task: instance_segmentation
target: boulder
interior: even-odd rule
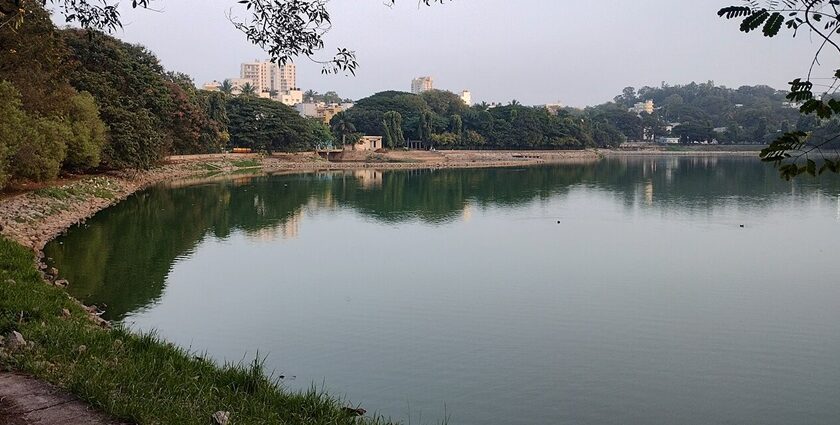
[[[7,335],[5,339],[4,344],[8,349],[14,350],[27,347],[27,343],[22,334],[16,331],[12,331]]]

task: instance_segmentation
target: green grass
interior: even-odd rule
[[[106,178],[94,178],[89,180],[78,182],[65,186],[43,188],[35,191],[35,195],[61,200],[66,200],[74,198],[83,199],[91,196],[103,199],[113,199],[116,197],[115,192],[115,188],[110,187],[111,183]]]
[[[423,162],[418,160],[409,158],[390,158],[382,154],[372,153],[365,158],[365,162],[372,163],[409,163],[413,164]]]
[[[33,346],[11,352],[0,349],[0,368],[21,371],[54,383],[95,406],[121,419],[141,424],[207,425],[213,412],[223,410],[232,412],[231,425],[258,424],[389,424],[381,418],[351,418],[340,409],[346,403],[315,389],[300,393],[288,392],[276,381],[266,376],[260,362],[248,365],[220,365],[167,343],[152,334],[135,334],[120,328],[105,330],[93,324],[80,305],[71,300],[63,290],[46,284],[36,269],[32,252],[13,242],[0,238],[0,334],[6,335],[13,330],[19,331]],[[70,317],[63,317],[62,309],[70,310]]]
[[[195,169],[199,170],[208,171],[217,171],[222,169],[219,166],[209,163],[202,162],[200,163],[195,164]]]
[[[259,161],[251,159],[247,159],[243,160],[236,160],[232,161],[232,165],[237,168],[250,168],[259,167],[262,165]]]

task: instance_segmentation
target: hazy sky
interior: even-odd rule
[[[330,6],[334,27],[327,37],[326,58],[340,46],[356,50],[360,67],[356,76],[322,76],[319,67],[304,58],[298,60],[298,86],[319,91],[336,90],[342,97],[360,98],[381,90],[409,90],[412,77],[432,74],[437,89],[472,90],[474,101],[505,102],[516,99],[525,104],[563,103],[574,107],[606,102],[627,86],[657,86],[663,81],[672,84],[712,81],[732,87],[748,84],[765,84],[784,89],[788,80],[806,73],[815,46],[805,33],[792,40],[788,34],[768,41],[758,32],[746,36],[738,32],[738,24],[718,18],[715,11],[739,0],[622,0],[600,1],[544,0],[457,0],[441,6],[419,7],[416,0],[399,0],[394,8],[386,6],[384,0],[332,0]],[[249,44],[227,19],[226,13],[236,0],[157,0],[155,6],[160,12],[133,10],[123,5],[124,29],[114,35],[128,41],[144,44],[157,54],[166,68],[191,74],[197,83],[238,76],[240,62],[266,57],[261,50]],[[836,61],[824,64],[828,67],[837,65]]]

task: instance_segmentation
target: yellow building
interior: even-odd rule
[[[379,149],[383,148],[383,136],[362,136],[358,143],[350,145],[345,145],[343,150],[366,151],[375,151]]]
[[[321,102],[315,103],[300,103],[295,106],[296,110],[304,117],[317,118],[322,120],[325,124],[329,124],[330,120],[337,114],[347,109],[346,105],[340,104],[328,104]]]

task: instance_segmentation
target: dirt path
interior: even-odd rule
[[[0,373],[0,424],[7,425],[126,425],[126,423],[114,420],[101,413],[97,412],[81,401],[49,384],[14,373]]]

